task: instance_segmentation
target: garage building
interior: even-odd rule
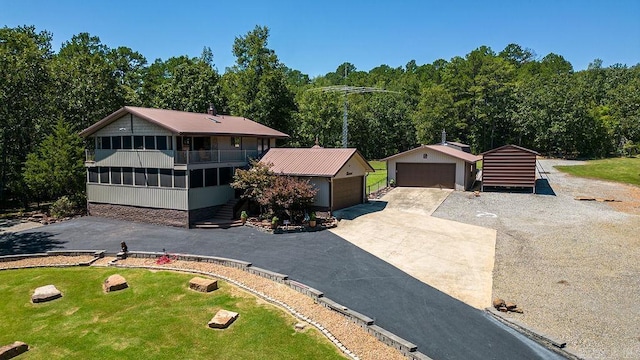
[[[387,164],[387,180],[390,184],[394,180],[397,186],[438,188],[445,188],[465,191],[472,188],[476,174],[476,163],[481,157],[471,154],[467,145],[455,143],[447,143],[435,145],[424,145],[383,159]]]
[[[323,148],[316,145],[312,148],[271,148],[259,162],[273,165],[271,169],[274,173],[279,174],[299,177],[308,179],[318,190],[314,204],[317,209],[333,211],[363,203],[366,198],[365,186],[367,173],[375,171],[362,155],[355,148]]]
[[[491,150],[481,154],[483,158],[482,181],[482,191],[498,189],[531,189],[535,194],[536,172],[536,159],[539,154],[535,151],[514,145],[507,145]]]

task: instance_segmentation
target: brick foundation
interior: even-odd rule
[[[112,218],[122,220],[140,222],[181,227],[189,227],[189,212],[184,210],[164,209],[151,208],[111,204],[95,203],[88,202],[88,215]]]

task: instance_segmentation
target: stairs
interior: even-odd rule
[[[237,199],[230,200],[216,211],[213,216],[213,218],[201,221],[196,222],[192,224],[193,228],[204,228],[208,229],[217,228],[221,228],[225,229],[231,227],[242,226],[241,220],[234,220],[234,215],[233,210],[235,206],[239,200]]]

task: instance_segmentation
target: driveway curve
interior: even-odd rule
[[[249,261],[257,266],[287,274],[292,278],[321,290],[330,298],[352,309],[374,318],[378,325],[416,344],[419,351],[435,359],[560,359],[558,355],[497,322],[481,311],[473,308],[418,280],[328,231],[312,233],[272,235],[247,227],[217,230],[182,229],[93,217],[85,217],[12,234],[0,234],[0,255],[36,252],[59,249],[104,249],[111,252],[118,252],[122,240],[126,241],[130,250],[143,251],[162,251],[226,257]]]

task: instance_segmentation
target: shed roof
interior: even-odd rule
[[[406,155],[407,154],[426,149],[430,149],[458,159],[460,159],[468,163],[474,163],[482,159],[481,157],[465,152],[449,146],[443,145],[422,145],[413,149],[390,156],[381,160],[389,160]]]
[[[350,159],[354,157],[360,162],[367,172],[373,172],[374,170],[371,166],[355,148],[317,148],[271,148],[263,157],[260,162],[272,165],[271,170],[275,173],[280,174],[300,176],[308,176],[331,177],[337,175],[340,170]]]
[[[276,138],[285,138],[289,137],[288,135],[246,118],[226,115],[212,115],[205,113],[196,113],[162,109],[125,106],[80,132],[80,136],[89,136],[105,126],[127,114],[131,114],[162,127],[176,134],[208,134],[242,136],[260,136]]]
[[[531,153],[536,155],[540,155],[539,153],[533,150],[511,144],[509,144],[493,149],[489,150],[480,154],[481,155],[485,155],[485,154],[494,152],[502,150],[506,148],[514,148],[522,151]]]

